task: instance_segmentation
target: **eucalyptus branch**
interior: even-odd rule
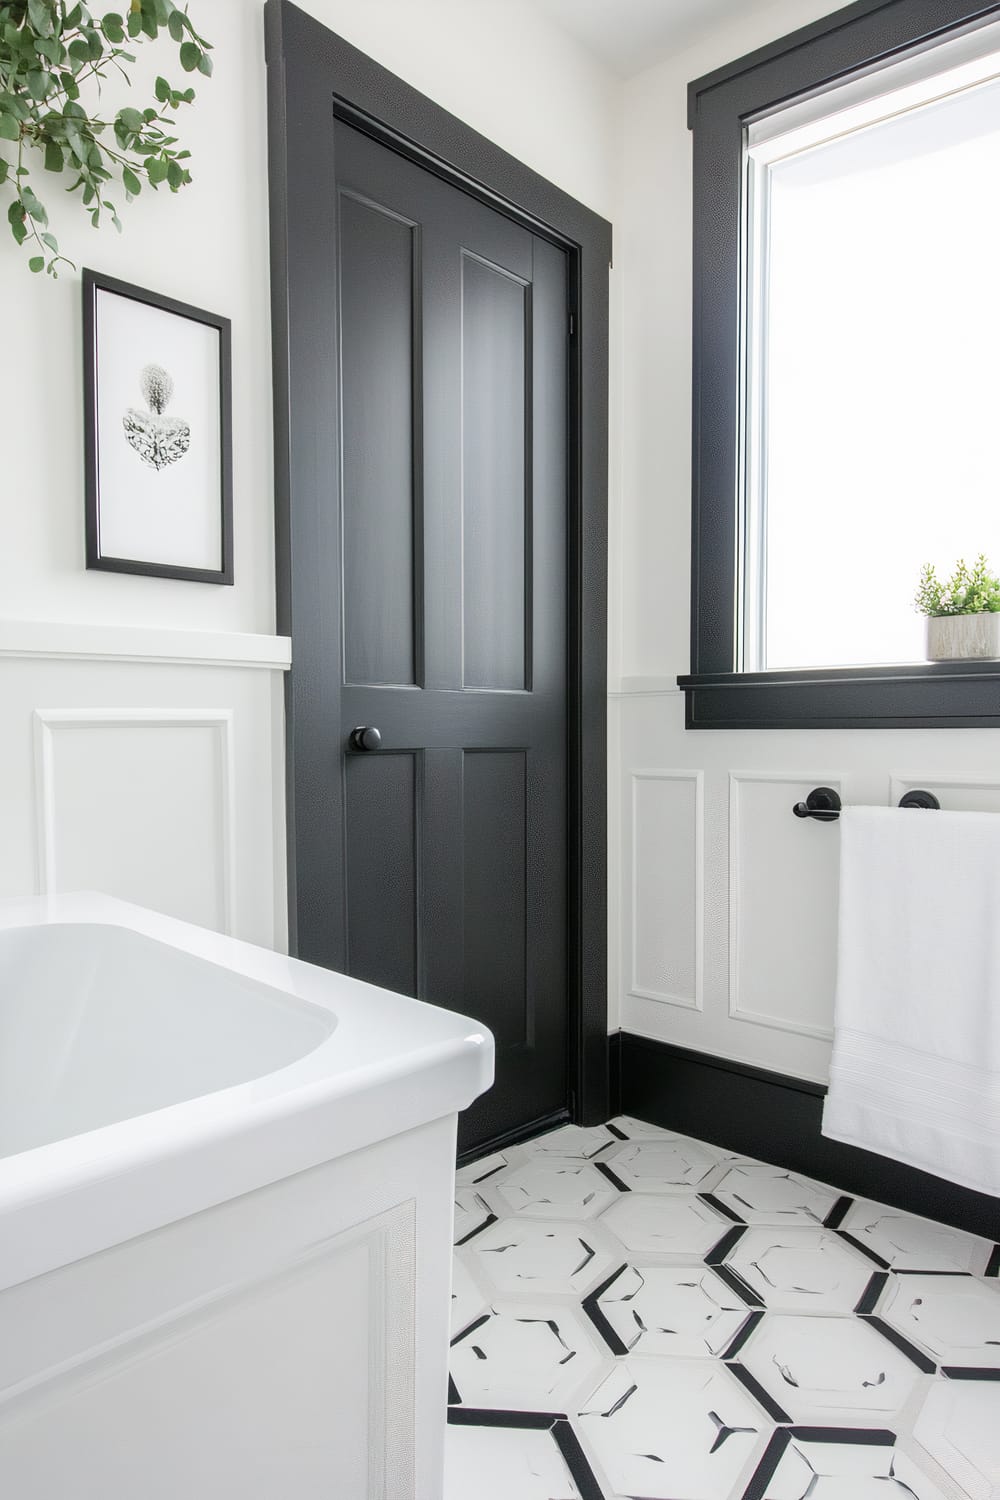
[[[182,70],[211,76],[210,44],[196,31],[187,13],[171,0],[130,0],[127,17],[111,11],[96,19],[89,5],[65,0],[0,0],[0,141],[16,145],[16,164],[0,153],[0,186],[10,193],[7,216],[11,234],[19,246],[29,241],[44,253],[29,257],[29,269],[56,275],[59,262],[66,262],[49,227],[48,212],[30,184],[25,148],[42,154],[43,169],[56,175],[68,170],[75,176],[66,191],[82,193],[82,204],[97,228],[106,210],[118,230],[122,229],[115,203],[107,194],[119,181],[128,203],[140,193],[144,182],[154,190],[164,184],[174,193],[190,182],[189,153],[169,131],[170,113],[195,100],[194,88],[176,89],[161,75],[154,84],[155,106],[121,108],[110,120],[89,112],[81,102],[81,87],[96,81],[98,94],[112,67],[129,83],[128,69],[137,59],[127,46],[156,42],[163,30],[176,45]],[[115,147],[104,138],[113,133]]]

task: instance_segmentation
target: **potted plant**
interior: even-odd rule
[[[946,580],[939,579],[932,564],[923,565],[914,603],[918,612],[926,616],[926,656],[930,660],[981,659],[1000,659],[1000,579],[992,572],[985,556],[980,553],[971,569],[963,560],[959,560],[951,577]]]

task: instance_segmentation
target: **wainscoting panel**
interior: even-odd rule
[[[949,776],[931,772],[908,774],[893,772],[890,776],[890,805],[896,806],[905,792],[919,788],[931,791],[937,796],[943,810],[1000,813],[1000,779],[968,776]]]
[[[817,1038],[832,1037],[839,862],[839,831],[837,825],[795,818],[791,808],[819,784],[842,792],[843,773],[818,772],[800,776],[759,772],[731,772],[729,810],[730,1018]]]
[[[631,924],[629,993],[637,997],[699,1011],[703,1002],[704,847],[703,828],[703,775],[700,771],[660,770],[631,771]]]
[[[233,779],[230,711],[42,709],[35,711],[35,776],[38,836],[38,888],[40,893],[96,889],[231,934],[235,923]]]
[[[93,888],[267,946],[286,946],[284,831],[282,664],[269,638],[253,637],[248,646],[219,637],[189,640],[190,632],[147,632],[137,658],[130,633],[109,626],[80,632],[79,651],[73,651],[67,627],[34,629],[0,642],[0,897]]]

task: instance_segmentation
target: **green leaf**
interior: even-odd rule
[[[206,52],[202,52],[198,61],[198,71],[204,75],[210,77],[213,71],[213,64],[211,59]]]
[[[76,4],[69,12],[66,17],[63,27],[63,31],[74,31],[80,26],[83,19],[83,10],[82,5]]]
[[[196,70],[199,66],[202,55],[201,48],[195,43],[191,41],[186,41],[181,45],[179,54],[181,64],[185,71],[190,72]]]
[[[58,253],[58,244],[56,239],[51,233],[43,231],[40,235],[42,242],[54,253]]]
[[[0,113],[0,138],[16,142],[20,136],[19,122],[9,113]]]
[[[24,208],[19,201],[13,201],[8,208],[8,219],[13,237],[20,246],[27,237],[27,231]]]
[[[168,25],[169,33],[172,39],[176,43],[180,43],[184,37],[185,25],[185,18],[182,12],[176,9],[169,15]]]
[[[145,123],[142,113],[133,108],[124,108],[119,111],[116,117],[126,131],[133,134],[141,131]]]
[[[123,41],[125,37],[124,23],[121,17],[109,14],[102,19],[101,28],[107,40],[114,45]]]
[[[127,31],[130,38],[137,38],[140,34],[142,30],[142,17],[138,10],[132,10],[128,16],[127,25]]]
[[[81,37],[77,37],[69,43],[68,51],[69,55],[73,60],[83,64],[91,60],[90,48],[87,42]]]
[[[154,91],[155,97],[159,102],[164,103],[171,97],[171,89],[169,83],[161,75],[156,78]]]
[[[4,158],[0,157],[0,185],[7,179],[9,171],[9,164]]]
[[[54,140],[48,140],[45,145],[44,165],[47,171],[58,173],[64,171],[64,154],[62,146]]]
[[[141,182],[134,172],[128,167],[123,167],[122,174],[123,184],[127,192],[134,196],[138,196],[141,191]]]
[[[183,185],[184,177],[184,170],[176,160],[170,160],[168,164],[168,180],[170,188],[175,192]]]
[[[147,164],[147,171],[150,182],[155,186],[167,179],[168,171],[168,163],[159,157],[151,157]]]
[[[39,102],[44,101],[47,97],[51,86],[52,76],[49,72],[36,69],[27,73],[25,80],[27,91],[31,98]]]
[[[30,258],[28,263],[30,272],[39,273],[44,269],[45,263],[44,256],[35,256]]]
[[[62,45],[56,38],[37,37],[34,43],[35,52],[46,59],[54,65],[58,65],[62,58]]]
[[[28,16],[31,26],[39,33],[46,36],[51,35],[54,29],[55,11],[55,6],[52,0],[28,0]]]

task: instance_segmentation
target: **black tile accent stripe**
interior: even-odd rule
[[[725,1365],[744,1386],[764,1410],[775,1422],[786,1424],[791,1423],[791,1417],[770,1395],[751,1373],[737,1361]]]
[[[955,1185],[922,1171],[822,1136],[821,1119],[825,1090],[822,1085],[622,1031],[621,1043],[622,1112],[653,1124],[831,1184],[847,1195],[866,1198],[944,1223],[997,1242],[997,1198]],[[1000,1248],[991,1261],[990,1275],[1000,1276]]]
[[[712,1193],[699,1194],[703,1202],[708,1204],[729,1220],[744,1227],[744,1220]]]
[[[481,1224],[464,1236],[459,1240],[455,1241],[455,1247],[464,1246],[471,1240],[481,1234],[492,1225],[498,1221],[498,1217],[495,1213],[490,1213]]]
[[[566,1419],[560,1419],[554,1424],[553,1435],[580,1495],[580,1500],[605,1500],[604,1493],[587,1460],[576,1434]]]
[[[1000,1368],[985,1368],[941,1366],[940,1373],[950,1379],[970,1381],[1000,1381]]]
[[[591,1164],[607,1178],[614,1186],[619,1191],[625,1193],[630,1191],[626,1184],[614,1173],[610,1166],[603,1162],[594,1160]]]
[[[723,1262],[746,1232],[747,1226],[741,1224],[730,1229],[705,1257],[705,1263],[715,1268]],[[705,1197],[701,1195],[704,1202]]]
[[[623,1356],[628,1354],[629,1350],[606,1318],[599,1304],[599,1299],[628,1268],[628,1263],[623,1263],[583,1300],[582,1309],[591,1320],[603,1341],[614,1355]]]
[[[727,1286],[751,1308],[762,1309],[766,1306],[765,1302],[739,1274],[729,1266],[722,1264],[715,1264],[710,1267],[718,1277],[725,1282]]]
[[[839,1227],[851,1206],[853,1199],[846,1196],[840,1196],[824,1221],[824,1226],[831,1229]]]
[[[724,1360],[730,1360],[734,1358],[747,1342],[752,1334],[764,1317],[764,1310],[757,1310],[752,1312],[720,1357]]]
[[[881,1318],[867,1313],[862,1319],[873,1327],[906,1356],[921,1370],[927,1374],[934,1374],[937,1368],[936,1363],[930,1359],[894,1328]]]
[[[872,1314],[889,1280],[889,1272],[880,1272],[873,1275],[854,1310],[857,1315]]]
[[[995,1244],[988,1263],[985,1273],[986,1277],[1000,1277],[1000,1243]]]
[[[888,1272],[891,1268],[889,1262],[849,1232],[844,1230],[837,1230],[840,1237],[881,1269]]]
[[[792,1437],[800,1441],[829,1444],[838,1444],[856,1446],[894,1446],[897,1440],[897,1433],[886,1429],[848,1428],[827,1428],[802,1425],[790,1427],[789,1431]]]
[[[773,1433],[757,1468],[742,1496],[742,1500],[765,1500],[767,1489],[790,1442],[790,1432],[786,1429],[779,1429]]]

